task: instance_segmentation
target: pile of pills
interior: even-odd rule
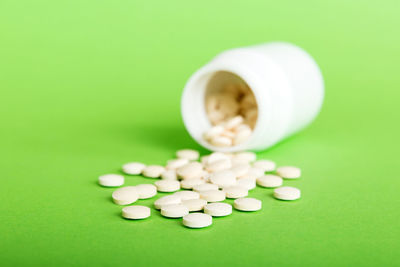
[[[168,218],[182,218],[183,225],[189,228],[202,228],[212,225],[212,217],[218,217],[229,216],[232,212],[233,208],[240,211],[249,212],[259,211],[262,207],[262,201],[248,196],[250,191],[258,185],[264,188],[274,188],[274,198],[289,201],[299,199],[301,194],[299,189],[287,186],[282,187],[283,179],[298,179],[301,175],[301,170],[296,167],[288,166],[276,167],[275,162],[268,160],[257,160],[255,152],[226,153],[216,152],[201,157],[198,151],[187,149],[177,151],[175,159],[168,160],[165,166],[157,165],[147,165],[137,162],[127,163],[122,166],[123,172],[129,175],[142,175],[149,178],[158,179],[152,184],[143,184],[121,187],[125,180],[124,175],[114,174],[108,174],[100,176],[98,181],[101,186],[108,187],[120,187],[112,193],[112,199],[116,205],[130,205],[142,199],[148,199],[156,196],[158,192],[171,193],[154,201],[154,208],[160,211],[161,215]],[[151,209],[145,206],[133,205],[122,208],[122,217],[135,220],[148,218],[151,214]],[[224,202],[227,198],[235,200],[233,206]]]
[[[244,142],[250,137],[257,121],[258,111],[257,104],[253,93],[247,85],[243,84],[237,85],[229,84],[224,87],[207,93],[205,102],[207,115],[210,121],[213,126],[204,133],[204,139],[214,146],[223,147],[235,146]]]

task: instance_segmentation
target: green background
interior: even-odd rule
[[[5,266],[35,265],[160,266],[238,265],[243,266],[399,266],[400,224],[399,130],[400,77],[399,73],[400,1],[287,1],[123,1],[119,0],[31,1],[0,0],[0,150],[1,183],[0,190],[0,265]],[[311,127],[257,156],[274,160],[281,165],[296,165],[303,169],[303,177],[297,181],[285,181],[285,185],[293,185],[302,189],[303,199],[290,203],[273,200],[271,190],[256,188],[250,195],[263,200],[263,211],[250,214],[235,211],[230,217],[215,219],[211,228],[198,230],[183,228],[180,220],[164,219],[153,209],[151,218],[143,221],[121,220],[119,207],[110,200],[112,190],[96,185],[98,175],[119,171],[122,164],[130,161],[163,164],[180,148],[195,148],[206,154],[188,135],[181,120],[179,107],[182,88],[190,75],[214,56],[225,49],[275,40],[292,41],[311,53],[322,69],[326,85],[326,99],[320,115]],[[141,177],[127,177],[127,185],[154,181]],[[153,199],[137,202],[151,207]]]

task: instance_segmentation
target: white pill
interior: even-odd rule
[[[220,135],[225,129],[224,127],[220,125],[217,125],[212,127],[204,133],[204,138],[207,140],[209,140],[216,136]]]
[[[139,195],[139,199],[147,199],[153,197],[157,194],[157,188],[155,185],[149,184],[140,184],[136,186],[136,189]]]
[[[276,163],[272,161],[268,160],[259,160],[254,162],[253,167],[263,169],[265,173],[266,172],[274,171],[276,167]]]
[[[150,178],[159,178],[164,171],[165,171],[165,168],[163,166],[157,165],[149,165],[142,171],[143,176]]]
[[[165,171],[161,174],[161,179],[168,180],[177,180],[177,175],[175,170],[174,169],[170,169]]]
[[[226,203],[211,203],[204,206],[204,213],[208,214],[214,217],[218,217],[225,216],[232,214],[232,207],[230,204]]]
[[[283,179],[280,177],[276,175],[273,175],[270,174],[262,176],[258,178],[257,179],[257,184],[260,186],[270,188],[278,187],[282,185],[283,183]]]
[[[224,153],[220,152],[214,152],[209,155],[210,156],[205,156],[207,157],[206,164],[211,164],[217,161],[225,159],[229,159],[232,158],[228,155]]]
[[[194,199],[198,199],[200,198],[200,194],[198,192],[190,191],[181,191],[174,193],[174,195],[180,197],[180,198],[182,201]]]
[[[200,192],[200,198],[205,200],[208,202],[217,202],[225,200],[226,197],[225,192],[217,190],[210,190],[208,191],[204,191]]]
[[[232,139],[231,139],[227,137],[221,136],[217,136],[213,138],[210,141],[211,144],[218,147],[228,147],[232,145]]]
[[[261,209],[262,207],[262,203],[260,200],[253,198],[239,198],[234,201],[234,205],[235,209],[243,211],[256,211]]]
[[[255,179],[250,177],[251,178],[242,178],[238,179],[236,185],[239,186],[246,188],[247,190],[251,190],[255,188],[256,186],[256,181]]]
[[[203,210],[204,206],[207,204],[207,201],[203,199],[190,199],[188,200],[183,200],[182,203],[184,205],[188,208],[190,212],[195,211],[199,211]]]
[[[189,161],[189,160],[185,158],[178,158],[180,159],[176,159],[168,160],[167,162],[166,169],[170,170],[174,170],[183,166],[190,162]]]
[[[125,186],[127,187],[123,187],[116,190],[112,193],[112,197],[115,204],[122,205],[127,205],[133,203],[138,200],[139,196],[139,195],[135,186]]]
[[[250,169],[250,164],[246,163],[241,163],[233,166],[230,170],[234,172],[237,177],[239,177],[245,175]]]
[[[232,198],[234,199],[238,198],[242,198],[248,196],[248,189],[244,188],[246,187],[235,185],[237,186],[232,186],[224,188],[223,190],[226,194],[227,199],[228,198]]]
[[[202,179],[188,179],[186,180],[182,180],[180,183],[181,188],[186,189],[191,189],[195,186],[202,184],[203,184],[206,182]]]
[[[300,168],[295,167],[291,166],[284,166],[277,168],[276,173],[283,178],[290,179],[295,179],[300,177],[301,176],[301,172]]]
[[[107,174],[105,175],[99,176],[99,178],[98,180],[100,185],[107,187],[116,187],[120,186],[124,184],[124,176],[116,174]]]
[[[225,128],[230,130],[235,128],[239,126],[244,120],[244,118],[243,117],[239,115],[240,116],[236,116],[230,119],[226,122],[224,126],[225,126]]]
[[[218,185],[214,184],[206,183],[202,184],[194,186],[193,185],[193,190],[197,192],[207,191],[214,190],[218,190]]]
[[[234,145],[238,145],[248,140],[252,134],[252,131],[250,127],[249,127],[238,130],[237,130],[235,135],[233,139],[233,143]]]
[[[212,216],[202,213],[192,213],[183,217],[183,225],[190,228],[203,228],[211,225],[212,223]]]
[[[300,198],[301,196],[301,192],[299,189],[292,187],[287,186],[285,187],[276,188],[274,191],[274,197],[278,199],[285,200],[295,200]]]
[[[127,219],[142,219],[147,218],[151,215],[151,211],[150,208],[143,206],[138,205],[134,205],[132,206],[124,207],[122,210],[122,216]]]
[[[207,164],[206,169],[210,172],[214,172],[219,171],[226,170],[232,167],[231,160],[229,159],[222,159],[218,160],[209,164]]]
[[[145,164],[137,162],[130,162],[132,163],[127,163],[122,166],[122,169],[124,173],[131,175],[137,175],[141,174],[144,169],[146,166]]]
[[[180,183],[179,181],[171,180],[159,180],[161,181],[156,181],[155,184],[159,192],[174,192],[179,190],[180,188]]]
[[[247,175],[249,175],[249,176],[257,178],[263,176],[265,174],[264,170],[260,168],[253,167],[248,170]]]
[[[248,163],[252,162],[256,160],[256,154],[253,152],[239,152],[234,155],[233,160],[236,162]]]
[[[172,204],[168,205],[163,205],[161,208],[161,215],[165,216],[163,217],[174,218],[179,218],[189,214],[189,210],[185,205],[181,204]]]
[[[201,163],[197,162],[191,162],[177,169],[177,173],[179,177],[180,177],[183,179],[196,179],[201,178],[201,177],[203,174],[203,167]]]
[[[230,139],[233,139],[235,137],[235,133],[231,131],[227,130],[226,130],[222,132],[220,136],[227,137]]]
[[[183,149],[176,152],[177,159],[178,158],[183,158],[187,159],[191,161],[196,160],[199,158],[199,152],[195,150],[189,149]]]
[[[228,170],[223,170],[225,171],[222,171],[211,173],[210,178],[211,183],[218,185],[221,188],[235,185],[236,183],[236,177],[234,173],[232,171]]]
[[[181,201],[180,197],[172,195],[168,195],[163,197],[162,197],[158,199],[154,202],[154,205],[156,209],[161,209],[162,206],[167,205],[176,204],[180,204],[181,202]]]

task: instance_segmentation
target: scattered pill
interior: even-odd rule
[[[247,163],[254,162],[256,159],[256,154],[253,152],[239,152],[234,155],[233,160],[237,162]]]
[[[189,210],[185,205],[181,204],[172,204],[168,205],[163,205],[161,208],[161,215],[165,216],[163,217],[174,218],[179,218],[189,214]]]
[[[226,194],[226,198],[233,198],[231,199],[242,198],[248,196],[248,189],[244,188],[246,187],[235,185],[237,186],[232,186],[224,188],[223,190]]]
[[[260,168],[252,167],[252,169],[251,167],[247,173],[248,176],[249,174],[249,176],[257,178],[263,176],[265,174],[264,170]]]
[[[273,188],[281,186],[283,183],[283,182],[282,178],[276,175],[268,174],[269,175],[264,175],[258,178],[257,179],[257,184],[260,186],[269,188]]]
[[[141,174],[144,169],[146,166],[145,164],[137,162],[130,162],[132,163],[127,163],[122,166],[122,169],[124,173],[131,175],[137,175]]]
[[[219,171],[226,170],[232,167],[231,160],[229,159],[222,159],[218,160],[209,164],[207,164],[206,169],[210,172],[214,172]]]
[[[183,150],[178,150],[176,153],[177,158],[183,158],[187,159],[191,161],[196,160],[199,158],[199,152],[195,150],[189,149],[181,149]]]
[[[194,199],[198,199],[200,198],[200,194],[198,192],[190,191],[185,191],[187,190],[183,191],[175,192],[174,195],[180,197],[180,198],[182,201]]]
[[[190,162],[189,161],[187,158],[177,158],[179,159],[174,159],[167,161],[166,169],[170,170],[174,170],[183,166]]]
[[[241,178],[237,180],[236,185],[241,186],[247,189],[247,190],[251,190],[255,188],[256,188],[256,181],[255,179],[250,177],[251,178]]]
[[[131,204],[138,200],[139,196],[139,195],[135,186],[125,186],[127,187],[123,187],[116,190],[112,193],[112,198],[115,204],[122,205],[126,205]]]
[[[301,176],[301,172],[300,168],[295,167],[291,166],[284,166],[277,168],[276,172],[280,177],[288,179],[295,179],[300,177]]]
[[[214,152],[207,156],[207,159],[205,163],[207,166],[207,164],[211,164],[217,161],[227,159],[229,160],[230,158],[230,156],[224,153],[220,152]]]
[[[235,174],[231,171],[230,170],[227,170],[223,171],[215,172],[210,175],[210,179],[211,183],[218,185],[221,188],[235,185],[236,183],[236,178]]]
[[[115,187],[122,186],[124,183],[124,178],[122,175],[114,174],[107,174],[105,175],[101,175],[98,180],[100,185],[106,187]]]
[[[225,192],[218,190],[210,190],[208,191],[204,191],[200,192],[200,198],[205,200],[208,202],[217,202],[225,200],[226,197]]]
[[[192,213],[183,217],[183,225],[190,228],[203,228],[211,225],[212,223],[212,218],[210,215],[202,213]]]
[[[182,189],[191,189],[195,186],[202,184],[203,184],[206,182],[202,179],[188,179],[186,180],[182,180],[180,183],[180,185]]]
[[[177,169],[177,173],[180,178],[185,179],[192,179],[201,178],[201,177],[203,174],[203,167],[201,163],[197,162],[191,162]]]
[[[145,168],[144,167],[143,173],[142,171],[143,176],[150,178],[159,178],[161,175],[165,170],[166,169],[162,166],[158,165],[150,165]]]
[[[184,205],[188,208],[190,212],[197,211],[201,211],[207,203],[207,201],[203,199],[189,199],[187,200],[183,200],[182,203]]]
[[[234,205],[235,209],[243,211],[256,211],[261,209],[262,207],[262,203],[260,200],[253,198],[239,198],[234,201]]]
[[[177,175],[175,170],[172,169],[164,171],[161,175],[161,179],[168,180],[177,180]]]
[[[180,188],[180,183],[179,181],[169,180],[160,180],[155,182],[155,186],[156,186],[158,191],[161,192],[174,192],[179,190]]]
[[[237,177],[243,176],[243,175],[247,174],[250,169],[250,165],[247,163],[241,163],[233,166],[230,170],[234,172]]]
[[[301,191],[297,188],[286,186],[285,187],[281,187],[274,189],[274,197],[281,200],[295,200],[300,198],[301,196]]]
[[[136,186],[136,189],[138,193],[139,197],[139,199],[147,199],[153,197],[157,194],[157,188],[155,185],[149,184],[140,184]]]
[[[201,184],[199,185],[193,186],[193,190],[197,192],[207,191],[214,190],[218,190],[218,185],[209,183],[203,183],[205,184]]]
[[[226,203],[211,203],[204,206],[204,213],[208,214],[214,217],[219,217],[226,216],[232,214],[232,207],[230,204]]]
[[[265,172],[269,172],[274,171],[276,167],[276,163],[272,161],[268,160],[258,160],[253,163],[253,167],[261,169]]]
[[[150,208],[143,206],[138,205],[134,205],[132,206],[124,207],[122,210],[122,216],[127,219],[142,219],[147,218],[151,215],[151,211]]]
[[[164,205],[179,204],[181,203],[181,201],[180,197],[173,195],[169,195],[162,197],[158,199],[154,202],[154,205],[156,209],[162,209],[160,208]]]

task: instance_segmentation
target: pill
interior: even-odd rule
[[[204,133],[204,138],[207,140],[209,140],[216,136],[220,135],[225,129],[222,125],[217,125],[212,127]]]
[[[210,172],[214,172],[219,171],[226,170],[232,167],[231,160],[229,159],[221,159],[206,165],[208,166],[205,168]]]
[[[101,186],[108,187],[116,187],[120,186],[124,184],[124,176],[116,174],[105,174],[107,175],[103,175],[99,176],[98,181]]]
[[[226,216],[232,214],[232,207],[230,204],[226,203],[211,203],[204,206],[204,213],[208,214],[214,217],[219,217]]]
[[[176,153],[177,158],[183,158],[187,159],[191,161],[196,160],[199,158],[199,152],[195,150],[189,149],[181,149],[183,150],[178,150]]]
[[[249,139],[252,134],[252,131],[250,127],[246,127],[248,128],[243,128],[239,130],[237,130],[235,135],[233,139],[233,143],[234,145],[238,145],[243,143]]]
[[[250,176],[257,178],[263,176],[265,172],[264,171],[263,169],[254,167],[252,167],[248,170],[247,174]]]
[[[239,198],[234,201],[234,205],[235,209],[243,211],[256,211],[261,209],[262,207],[262,203],[260,200],[253,198]]]
[[[274,171],[276,167],[276,163],[272,161],[268,160],[258,160],[253,163],[253,167],[263,169],[264,172],[269,172]]]
[[[136,186],[136,189],[138,193],[139,197],[139,199],[147,199],[153,197],[157,194],[157,188],[155,185],[149,184],[140,184]]]
[[[227,137],[230,139],[233,139],[235,137],[235,133],[231,131],[227,130],[224,130],[221,134],[220,136]]]
[[[161,192],[174,192],[179,190],[180,188],[180,183],[179,181],[169,180],[161,180],[155,182],[155,186],[156,186],[158,191]]]
[[[226,122],[224,126],[226,127],[224,128],[231,130],[229,129],[233,129],[240,125],[244,121],[243,117],[239,115],[240,116],[236,116],[230,119]]]
[[[248,189],[244,188],[246,187],[235,185],[237,186],[230,186],[223,189],[223,190],[226,194],[226,198],[231,198],[235,199],[238,198],[242,198],[248,196]]]
[[[162,209],[160,208],[164,205],[178,204],[182,202],[181,201],[180,197],[173,195],[169,195],[162,197],[158,199],[154,202],[154,205],[156,209]]]
[[[190,228],[203,228],[211,225],[212,223],[212,216],[202,213],[192,213],[183,217],[183,225]]]
[[[125,186],[127,187],[123,187],[116,190],[112,193],[112,198],[115,204],[122,205],[127,205],[133,203],[138,200],[139,196],[139,195],[135,186]]]
[[[239,152],[235,154],[232,160],[234,160],[236,162],[248,163],[252,162],[256,160],[256,154],[253,152]]]
[[[163,205],[161,208],[161,215],[165,216],[163,217],[174,218],[179,218],[189,214],[189,210],[185,205],[181,204],[172,204],[168,205]]]
[[[226,171],[222,171],[211,173],[210,178],[211,183],[218,185],[221,188],[231,186],[236,184],[236,177],[235,175],[232,171],[228,170],[224,170]]]
[[[175,170],[174,169],[170,169],[165,171],[161,174],[161,179],[168,180],[177,180],[177,175]]]
[[[281,186],[283,182],[282,178],[276,175],[269,174],[267,175],[262,176],[258,178],[257,179],[257,183],[258,185],[263,187],[272,188]]]
[[[190,212],[197,211],[201,211],[207,203],[207,201],[203,199],[190,199],[188,200],[183,200],[182,203],[184,205],[188,208]]]
[[[202,184],[203,184],[206,182],[202,179],[188,179],[186,180],[182,180],[180,183],[181,188],[186,189],[191,189],[195,186]]]
[[[233,166],[230,170],[234,172],[237,177],[239,177],[245,175],[250,169],[250,165],[247,163],[241,163]]]
[[[217,136],[213,138],[210,141],[211,144],[218,147],[228,147],[232,145],[232,139],[231,139],[227,137],[221,136]]]
[[[288,179],[295,179],[300,177],[301,176],[301,172],[300,168],[295,167],[291,166],[284,166],[277,168],[276,172],[280,177]]]
[[[197,192],[207,191],[214,190],[218,190],[218,185],[209,183],[203,183],[205,184],[201,184],[199,185],[193,186],[193,190]]]
[[[189,161],[187,158],[179,158],[177,159],[168,160],[167,162],[166,169],[170,170],[172,169],[174,170],[183,166],[190,162]]]
[[[250,177],[251,178],[241,178],[237,180],[236,185],[239,186],[246,188],[247,190],[251,190],[255,188],[256,186],[256,181],[255,179]]]
[[[143,173],[142,171],[143,176],[150,178],[159,178],[161,175],[165,170],[166,169],[162,166],[158,165],[150,165],[145,168],[144,167]]]
[[[191,162],[177,169],[177,173],[179,177],[180,177],[183,179],[194,179],[201,178],[201,177],[203,174],[203,167],[201,163],[197,162]]]
[[[225,200],[226,194],[225,196],[225,192],[218,190],[211,190],[207,191],[201,191],[200,194],[200,198],[205,200],[208,202],[217,202]]]
[[[127,163],[122,166],[122,169],[124,173],[131,175],[137,175],[141,174],[144,169],[146,166],[145,164],[137,162],[130,162],[132,163]]]
[[[297,188],[286,186],[285,187],[281,187],[274,189],[274,197],[281,200],[295,200],[300,198],[301,196],[301,191]]]
[[[198,192],[190,191],[185,191],[187,190],[183,191],[175,192],[174,195],[180,197],[180,198],[182,201],[194,199],[198,199],[200,198],[200,194]]]
[[[224,153],[220,152],[214,152],[210,154],[207,158],[206,164],[211,164],[217,161],[225,159],[230,159],[230,156]]]
[[[122,216],[127,219],[142,219],[147,218],[151,215],[151,211],[149,207],[138,205],[134,205],[132,206],[124,207],[122,210]]]

